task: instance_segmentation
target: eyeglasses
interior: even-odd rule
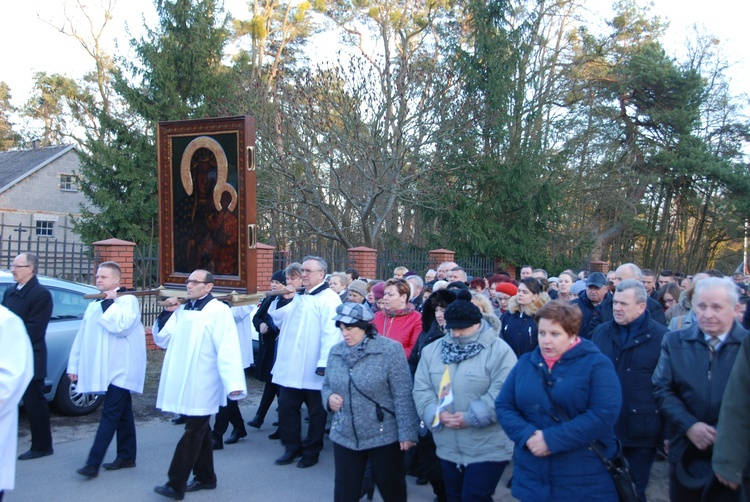
[[[323,272],[321,268],[321,270],[316,270],[304,269],[305,268],[301,269],[301,272],[305,274],[309,274],[317,272]]]
[[[10,268],[12,269],[15,268],[27,268],[32,266],[30,265],[18,265],[12,264]]]
[[[185,283],[189,285],[205,284],[209,284],[211,282],[206,281],[190,280],[189,280]]]

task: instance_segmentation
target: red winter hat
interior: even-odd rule
[[[497,292],[506,294],[510,296],[517,296],[518,289],[513,283],[509,282],[501,282],[503,283],[498,283],[495,289]]]

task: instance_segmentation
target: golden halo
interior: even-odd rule
[[[228,210],[233,211],[237,203],[237,194],[235,189],[231,185],[227,183],[228,167],[228,161],[225,152],[219,143],[211,137],[205,136],[200,136],[191,141],[183,152],[181,162],[180,170],[181,180],[186,193],[192,196],[193,188],[193,184],[190,169],[190,164],[193,156],[196,151],[201,148],[205,148],[211,151],[214,155],[217,161],[217,180],[213,194],[214,204],[217,211],[221,211],[221,197],[224,191],[230,192],[231,200]]]

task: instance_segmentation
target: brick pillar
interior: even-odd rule
[[[377,270],[377,250],[365,247],[348,248],[348,258],[353,267],[357,269],[361,278],[368,278],[372,279],[376,278]]]
[[[94,250],[94,275],[100,263],[111,261],[117,262],[120,266],[122,274],[121,281],[121,286],[128,288],[132,288],[134,283],[134,251],[135,243],[114,238],[92,243]]]
[[[258,243],[256,246],[257,253],[256,262],[256,274],[258,290],[263,291],[268,289],[274,270],[274,247],[263,243]]]
[[[504,268],[508,271],[508,272],[511,278],[511,279],[516,280],[517,278],[517,267],[514,265],[509,265]]]
[[[453,262],[455,258],[455,251],[444,249],[438,249],[429,251],[429,268],[437,269],[440,263],[447,262]]]
[[[609,270],[609,263],[602,261],[594,260],[590,262],[590,272],[600,272],[606,275]]]

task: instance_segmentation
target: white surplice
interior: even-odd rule
[[[0,490],[10,490],[14,489],[18,435],[18,405],[34,373],[32,349],[30,341],[22,320],[6,308],[0,304]]]
[[[231,309],[237,328],[239,338],[242,362],[244,368],[248,368],[254,363],[253,348],[253,336],[256,331],[252,323],[253,317],[257,309],[257,305],[246,305],[242,306],[231,307]]]
[[[200,310],[186,310],[182,305],[169,318],[162,329],[158,330],[158,322],[154,324],[153,335],[156,344],[167,349],[162,368],[156,407],[164,411],[193,416],[205,416],[215,414],[219,407],[227,404],[228,393],[241,390],[241,395],[229,398],[237,401],[247,396],[245,377],[240,354],[240,346],[235,323],[229,307],[213,298]]]
[[[335,325],[336,307],[341,304],[340,297],[332,290],[327,288],[315,294],[296,295],[291,302],[279,309],[269,310],[269,314],[280,331],[275,363],[272,370],[272,380],[275,384],[290,388],[316,390],[321,390],[324,378],[314,373],[318,367],[326,367],[330,349],[337,343],[343,340],[340,330]]]
[[[82,322],[71,349],[67,372],[78,376],[77,391],[88,393],[106,393],[109,384],[138,393],[143,393],[146,367],[146,349],[144,328],[141,321],[141,309],[137,298],[132,295],[122,295],[115,299],[105,313],[100,302],[92,302],[85,312]]]

